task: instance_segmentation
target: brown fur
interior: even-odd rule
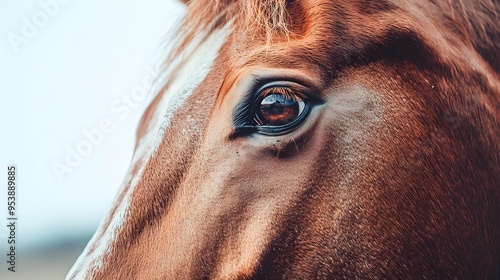
[[[103,266],[92,275],[97,279],[500,279],[500,273],[500,101],[498,4],[492,1],[219,1],[210,6],[204,1],[189,1],[189,12],[179,35],[179,44],[173,54],[180,53],[200,29],[216,30],[231,19],[235,20],[232,34],[222,49],[210,73],[174,117],[158,150],[149,161],[134,194],[128,217],[110,253],[103,256]],[[316,107],[297,131],[276,138],[256,135],[234,137],[233,112],[248,92],[247,81],[271,74],[278,79],[297,79],[309,86],[324,103]],[[138,135],[140,139],[158,101],[147,110]]]

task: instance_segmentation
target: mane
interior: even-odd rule
[[[234,18],[236,23],[243,27],[254,35],[264,36],[268,43],[278,34],[287,36],[289,32],[289,19],[287,11],[287,5],[290,0],[216,0],[212,1],[198,0],[187,1],[188,8],[187,13],[176,32],[173,40],[178,42],[173,47],[173,54],[177,55],[185,49],[188,44],[190,44],[200,31],[206,30],[209,34],[214,30],[224,25]]]
[[[288,24],[289,20],[287,12],[287,6],[290,0],[215,0],[210,4],[203,0],[192,0],[188,2],[188,12],[184,23],[188,25],[189,32],[205,26],[222,16],[222,21],[225,22],[233,18],[238,18],[240,23],[249,30],[260,33],[264,33],[269,38],[279,33],[288,34]]]

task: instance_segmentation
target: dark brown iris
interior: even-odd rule
[[[304,103],[299,97],[284,93],[275,92],[270,94],[263,98],[259,105],[257,109],[257,116],[261,125],[278,126],[287,124],[291,122],[299,116],[302,110],[300,102]]]

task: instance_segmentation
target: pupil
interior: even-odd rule
[[[265,125],[284,125],[289,123],[297,117],[299,113],[299,106],[298,102],[294,99],[281,94],[270,94],[261,101],[260,107],[259,118],[263,123]]]

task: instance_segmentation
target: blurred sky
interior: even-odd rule
[[[73,0],[56,2],[52,0],[28,1],[0,0],[0,113],[0,224],[6,223],[7,211],[6,169],[8,164],[16,164],[18,168],[17,213],[18,219],[18,250],[26,250],[93,233],[109,206],[125,174],[131,159],[138,122],[151,96],[128,107],[129,114],[114,112],[111,107],[126,104],[121,99],[130,96],[135,88],[142,85],[142,80],[150,75],[148,69],[155,67],[165,51],[162,45],[171,26],[183,13],[184,7],[175,0],[120,1],[116,0]],[[60,182],[53,169],[54,162],[65,164],[69,151],[86,139],[81,130],[95,130],[103,119],[111,120],[115,129],[103,137],[70,173],[64,173]],[[7,226],[0,226],[0,253],[5,256]],[[13,33],[24,38],[23,43],[12,44]],[[50,2],[57,4],[44,9],[41,4]],[[33,32],[27,25],[34,24],[37,30]],[[5,265],[3,260],[0,269],[5,270]]]

